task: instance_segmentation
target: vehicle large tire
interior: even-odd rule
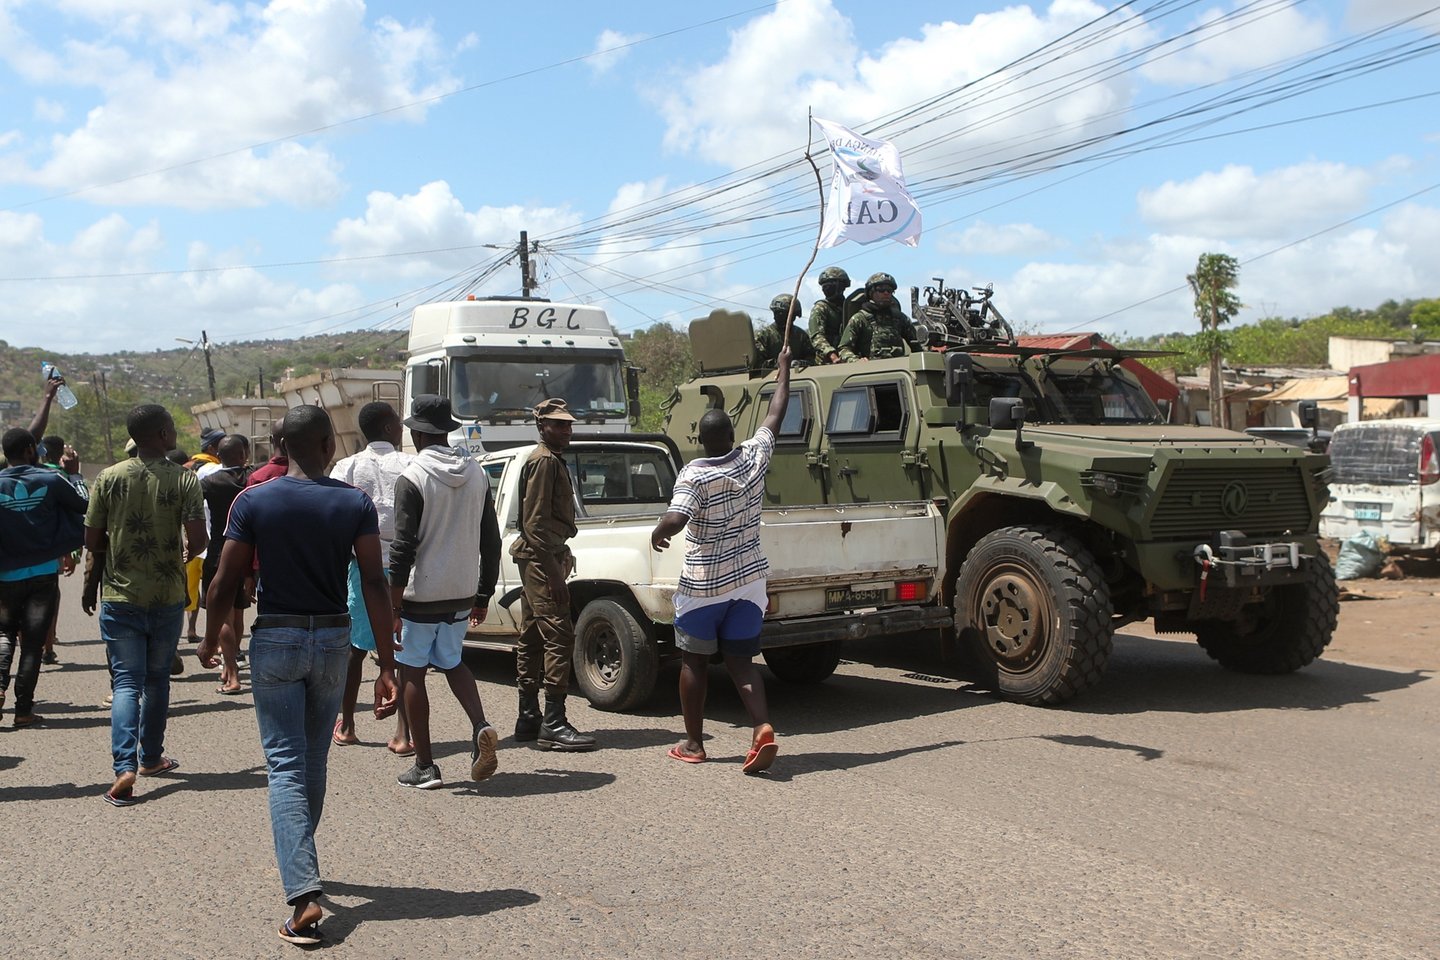
[[[626,603],[610,598],[599,598],[587,603],[577,620],[574,666],[577,685],[581,693],[597,708],[609,711],[621,711],[634,708],[648,701],[655,689],[659,666],[659,659],[652,629],[639,618]]]
[[[841,659],[841,642],[837,640],[805,645],[773,648],[762,651],[766,664],[775,676],[786,683],[811,684],[823,681],[834,673]]]
[[[1264,603],[1256,609],[1247,608],[1239,621],[1202,621],[1196,625],[1197,640],[1206,653],[1227,669],[1254,674],[1282,674],[1301,669],[1322,654],[1335,632],[1339,611],[1338,588],[1329,559],[1322,552],[1307,563],[1304,581],[1272,588]]]
[[[1028,704],[1056,704],[1068,700],[1100,680],[1112,648],[1111,601],[1108,586],[1091,552],[1077,538],[1058,527],[1016,527],[999,528],[978,541],[963,561],[956,587],[956,630],[982,682],[1007,699]]]

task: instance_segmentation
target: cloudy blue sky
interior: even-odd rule
[[[819,196],[804,157],[807,111],[897,143],[926,222],[920,247],[846,245],[822,252],[803,295],[808,304],[820,266],[839,262],[856,278],[883,268],[909,283],[995,284],[1001,309],[1025,329],[1157,332],[1193,326],[1184,278],[1201,252],[1224,251],[1241,260],[1242,320],[1440,294],[1440,15],[1428,0],[1161,0],[1031,3],[817,0],[602,4],[552,0],[527,4],[290,0],[238,3],[198,0],[0,0],[0,336],[12,343],[77,350],[168,347],[204,328],[217,342],[372,327],[401,331],[413,304],[462,292],[515,293],[520,272],[505,261],[523,228],[537,244],[543,295],[603,305],[621,330],[687,320],[720,305],[759,314],[805,265],[815,233]]]

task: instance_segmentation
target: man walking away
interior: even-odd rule
[[[721,408],[703,414],[697,431],[707,456],[691,461],[678,474],[670,506],[651,534],[653,549],[667,549],[670,539],[688,527],[684,566],[674,598],[676,643],[682,652],[680,695],[687,739],[669,749],[670,757],[688,763],[704,763],[703,720],[710,656],[720,652],[753,724],[752,742],[741,770],[754,774],[769,768],[779,750],[768,717],[763,681],[752,659],[760,650],[760,634],[765,609],[768,564],[760,545],[760,525],[765,475],[789,400],[790,355],[784,350],[778,357],[776,387],[765,419],[753,438],[735,448],[733,423]]]
[[[0,441],[8,466],[0,472],[0,711],[5,704],[16,642],[22,650],[17,674],[14,725],[20,729],[39,721],[32,708],[45,645],[58,611],[60,562],[84,541],[83,521],[88,502],[60,472],[40,467],[36,441],[26,429],[16,428],[6,431]]]
[[[148,404],[135,407],[127,417],[127,429],[137,446],[137,456],[104,469],[95,482],[85,521],[85,546],[92,556],[83,590],[82,609],[92,616],[99,601],[101,635],[105,642],[112,676],[111,736],[115,782],[103,798],[115,807],[135,804],[133,791],[136,775],[149,777],[175,769],[179,763],[163,753],[172,672],[186,603],[185,562],[205,549],[207,544],[201,488],[195,474],[166,459],[176,440],[174,421],[164,406]]]
[[[365,449],[336,463],[329,476],[364,491],[374,503],[378,516],[382,566],[388,574],[390,549],[394,534],[394,506],[396,482],[413,457],[398,449],[403,437],[403,427],[397,413],[387,402],[375,401],[362,406],[357,418],[360,429],[367,442]],[[337,745],[352,745],[360,743],[355,731],[354,714],[366,656],[377,648],[365,612],[358,563],[351,559],[347,599],[351,620],[350,657],[340,716],[336,723],[332,738]],[[402,697],[397,715],[397,728],[389,744],[390,751],[404,757],[413,754]]]
[[[412,403],[413,415],[405,421],[417,453],[395,486],[395,536],[391,550],[391,593],[401,632],[400,668],[402,692],[415,751],[414,766],[397,779],[402,786],[424,789],[439,788],[443,782],[432,755],[425,676],[428,666],[440,669],[471,723],[471,780],[484,780],[496,771],[497,732],[485,719],[476,681],[461,657],[467,624],[483,623],[498,577],[501,540],[486,473],[465,449],[449,447],[448,434],[460,426],[452,417],[450,401],[437,395],[420,395]]]
[[[522,632],[518,640],[516,658],[519,708],[514,737],[517,742],[535,742],[542,749],[579,752],[595,749],[595,737],[579,733],[568,721],[565,705],[575,642],[567,580],[574,561],[566,542],[576,534],[574,489],[563,455],[570,443],[574,420],[564,400],[555,398],[544,401],[533,409],[541,441],[524,463],[520,479],[520,534],[509,549],[517,564],[522,587]],[[542,660],[546,702],[543,722],[539,707]]]
[[[251,684],[261,742],[266,756],[271,821],[279,870],[291,916],[279,927],[279,938],[302,946],[321,943],[319,897],[323,891],[314,837],[324,805],[333,724],[343,690],[349,647],[349,617],[346,602],[347,567],[353,553],[359,564],[369,620],[376,636],[381,668],[375,684],[375,712],[378,719],[394,710],[393,650],[375,507],[363,492],[324,475],[336,448],[333,427],[324,409],[304,405],[287,411],[283,437],[289,460],[288,474],[246,489],[232,503],[218,570],[206,600],[212,615],[197,656],[213,669],[234,597],[258,552],[261,567],[250,651]]]
[[[201,477],[200,482],[207,513],[209,543],[203,565],[199,600],[202,606],[216,574],[230,507],[243,489],[250,472],[246,462],[248,458],[248,442],[239,434],[226,437],[215,446],[220,461],[217,468]],[[236,659],[228,651],[238,648],[238,642],[243,633],[244,610],[250,604],[243,586],[235,595],[233,612],[228,622],[221,625],[221,629],[231,631],[232,637],[228,643],[221,643],[224,654],[221,670],[221,683],[216,692],[228,695],[240,694],[241,690]],[[207,609],[207,619],[214,614]]]

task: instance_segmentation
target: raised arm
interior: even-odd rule
[[[777,374],[775,391],[771,398],[770,405],[762,427],[766,428],[774,435],[778,435],[780,426],[784,419],[789,399],[790,368],[791,352],[787,345],[780,353],[777,359]]]

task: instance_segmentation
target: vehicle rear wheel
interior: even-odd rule
[[[841,659],[841,642],[837,640],[805,645],[773,648],[761,651],[766,664],[774,675],[783,682],[798,684],[811,684],[823,681],[834,673]]]
[[[652,631],[627,604],[612,598],[600,598],[587,603],[577,620],[574,666],[577,685],[581,693],[598,709],[616,711],[631,709],[646,702],[654,692],[660,660]]]
[[[1090,550],[1074,536],[1057,527],[1006,527],[992,532],[977,542],[963,561],[956,589],[956,630],[983,682],[1007,699],[1030,704],[1058,704],[1073,697],[1099,680],[1112,649],[1111,602],[1108,586]]]
[[[1237,621],[1204,621],[1196,624],[1197,640],[1206,653],[1227,669],[1254,674],[1282,674],[1300,669],[1319,657],[1332,638],[1338,619],[1338,587],[1328,558],[1321,552],[1307,563],[1304,581],[1272,588],[1263,603],[1256,608],[1247,608]]]

